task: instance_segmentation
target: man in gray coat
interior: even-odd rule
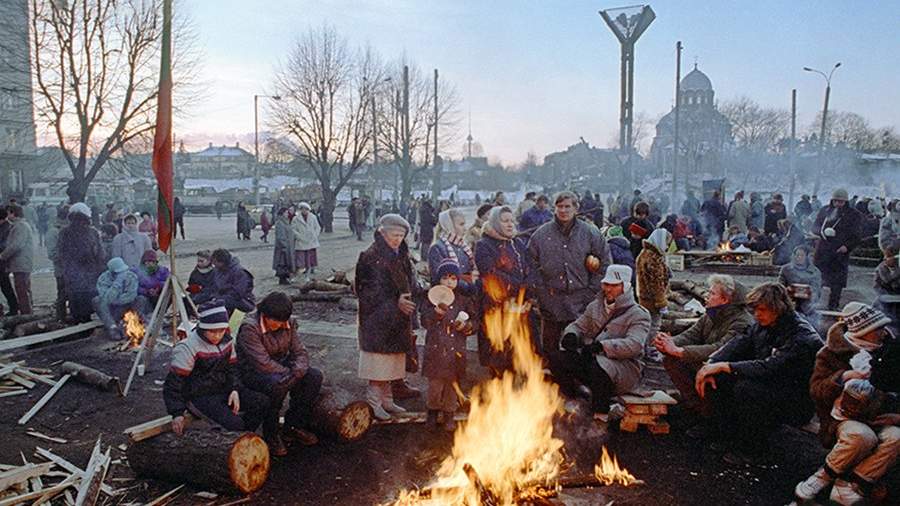
[[[635,302],[631,288],[632,268],[622,265],[611,265],[602,281],[602,294],[589,304],[583,315],[566,327],[560,343],[561,350],[550,354],[550,369],[562,392],[571,397],[576,396],[579,383],[591,390],[592,407],[595,413],[609,413],[611,397],[631,391],[640,382],[642,369],[640,359],[650,332],[651,320],[649,312]]]
[[[31,314],[31,283],[30,277],[33,266],[33,257],[34,251],[33,236],[31,227],[24,217],[24,211],[22,207],[14,204],[7,207],[8,213],[7,219],[12,225],[4,248],[0,254],[0,261],[5,263],[7,271],[13,273],[13,283],[18,304],[19,314]]]
[[[730,205],[728,211],[728,223],[729,227],[736,226],[741,233],[747,233],[752,212],[749,204],[744,199],[744,191],[740,191],[735,194],[735,198]]]
[[[576,218],[579,201],[576,195],[566,190],[555,195],[555,219],[544,224],[533,233],[528,245],[530,269],[527,281],[531,291],[537,296],[541,313],[541,337],[544,354],[557,350],[560,337],[564,328],[577,318],[600,290],[600,279],[612,263],[608,246],[605,239],[596,226]]]

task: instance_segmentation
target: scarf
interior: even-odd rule
[[[474,255],[468,243],[461,237],[455,233],[453,222],[450,209],[439,213],[438,222],[441,233],[439,238],[445,245],[448,252],[448,257],[458,264],[463,271],[464,267],[460,262],[454,247],[462,248],[468,255],[470,271],[473,277],[478,277],[478,270],[474,263]]]

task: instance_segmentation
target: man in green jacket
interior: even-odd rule
[[[654,341],[655,347],[664,355],[663,364],[673,382],[681,393],[684,407],[698,414],[704,414],[705,410],[695,389],[695,375],[708,357],[734,337],[742,334],[754,320],[745,307],[745,289],[729,275],[714,274],[708,278],[709,292],[706,303],[706,313],[692,326],[680,334],[673,337],[663,332],[658,333]]]

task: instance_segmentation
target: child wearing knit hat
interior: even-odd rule
[[[459,292],[458,287],[461,267],[451,259],[446,259],[439,264],[435,277],[439,279],[438,284],[454,291],[453,300],[448,303],[440,301],[437,305],[426,300],[421,310],[422,323],[426,330],[426,339],[422,374],[429,380],[426,401],[428,412],[428,424],[435,427],[441,422],[446,430],[452,432],[456,427],[454,415],[459,406],[457,394],[460,382],[464,376],[466,365],[466,338],[475,333],[475,311],[473,301]]]

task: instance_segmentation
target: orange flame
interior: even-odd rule
[[[129,344],[134,347],[139,347],[145,335],[145,329],[140,316],[135,310],[129,310],[124,313],[123,318],[125,325],[125,335],[129,340]]]
[[[608,486],[617,483],[626,487],[639,481],[633,475],[624,468],[620,467],[615,456],[610,457],[606,447],[603,445],[601,459],[594,467],[595,477],[602,483]]]
[[[720,243],[717,247],[716,252],[719,253],[725,253],[733,251],[733,250],[730,245],[730,243],[726,241],[727,242]]]
[[[524,291],[484,314],[485,327],[492,346],[499,350],[510,348],[513,354],[513,371],[507,371],[502,377],[489,380],[473,389],[467,421],[459,426],[455,434],[453,451],[440,467],[427,499],[414,491],[402,491],[394,505],[431,504],[480,504],[479,486],[490,491],[500,505],[514,505],[521,491],[538,486],[552,487],[560,472],[563,461],[562,440],[553,437],[553,419],[563,406],[557,386],[545,379],[541,359],[533,352],[528,321],[529,306],[524,301]],[[487,293],[502,294],[503,288],[496,279],[485,277]],[[472,478],[476,474],[478,485]]]

